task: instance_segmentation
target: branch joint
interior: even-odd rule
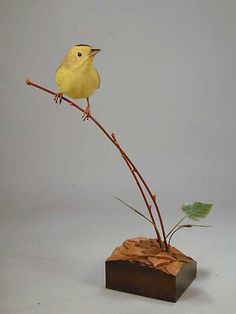
[[[31,85],[32,83],[29,79],[25,79],[27,80],[25,81],[27,85]]]

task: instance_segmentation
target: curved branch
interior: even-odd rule
[[[163,222],[159,208],[156,202],[156,195],[152,193],[146,182],[134,164],[120,146],[113,133],[110,135],[100,123],[91,115],[90,118],[100,129],[112,143],[116,146],[131,172],[141,193],[150,216],[160,245],[163,249],[163,247],[161,239],[160,234],[156,226],[156,223],[152,213],[151,206],[148,202],[144,192],[140,183],[138,177],[144,186],[152,201],[156,210],[159,220],[161,228],[164,241],[164,249],[168,252],[168,246]],[[57,94],[56,93],[39,85],[34,83],[27,79],[25,84],[32,86],[53,95]],[[70,106],[74,107],[84,113],[84,109],[78,105],[66,98],[62,97],[63,100],[67,102]]]

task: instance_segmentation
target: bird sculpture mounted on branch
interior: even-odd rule
[[[55,102],[60,104],[62,100],[63,95],[67,96],[74,99],[81,99],[86,98],[87,102],[87,106],[82,117],[84,120],[88,120],[91,114],[90,110],[90,106],[89,97],[99,88],[100,82],[100,78],[98,73],[96,69],[94,68],[93,63],[94,56],[101,50],[99,49],[94,49],[91,45],[79,44],[70,48],[70,49],[64,58],[63,62],[57,69],[55,75],[55,81],[58,87],[59,91],[54,98]]]

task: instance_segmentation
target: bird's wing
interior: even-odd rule
[[[60,87],[63,82],[65,76],[63,64],[61,64],[57,69],[55,73],[55,80],[58,87]]]
[[[100,87],[100,76],[97,70],[96,71],[98,76],[99,82],[97,89],[98,88]]]

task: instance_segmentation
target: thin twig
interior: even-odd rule
[[[153,224],[153,222],[143,214],[139,211],[133,207],[122,200],[120,198],[116,197],[115,198],[128,207],[136,213],[142,217],[150,223]]]
[[[165,235],[164,225],[159,208],[156,202],[156,195],[152,193],[146,182],[136,167],[118,143],[105,129],[91,114],[90,118],[100,129],[113,144],[117,147],[121,154],[127,165],[131,171],[136,182],[143,197],[145,203],[149,212],[151,219],[154,223],[154,228],[161,246],[161,238],[158,230],[157,229],[156,225],[151,209],[151,205],[148,204],[146,197],[138,180],[138,178],[140,179],[144,186],[152,201],[157,212],[161,227],[164,241],[165,249],[167,251],[168,251],[168,247],[166,239],[166,233]],[[55,95],[56,93],[39,85],[32,82],[28,79],[27,78],[26,83],[26,84],[32,86],[48,93],[52,95]],[[68,99],[64,97],[62,97],[63,100],[67,102],[70,106],[74,107],[84,113],[85,111],[82,107],[76,104]]]

